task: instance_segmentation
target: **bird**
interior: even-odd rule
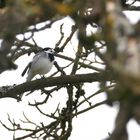
[[[30,63],[26,66],[21,75],[22,75],[23,77],[28,70],[28,77],[27,75],[26,81],[31,81],[34,77],[35,76],[38,74],[41,75],[43,75],[49,72],[52,68],[55,60],[54,55],[54,50],[52,48],[48,47],[47,47],[45,48],[44,48],[35,55]]]

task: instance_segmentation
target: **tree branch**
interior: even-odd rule
[[[69,75],[64,75],[57,77],[53,77],[40,79],[28,82],[23,83],[19,85],[12,87],[14,88],[9,87],[11,88],[4,88],[6,89],[5,91],[1,91],[0,96],[0,98],[9,97],[15,98],[17,96],[15,95],[20,95],[24,93],[25,92],[37,90],[47,87],[57,86],[61,85],[72,84],[84,82],[95,82],[100,80],[103,79],[103,75],[98,73],[90,73],[88,74]]]

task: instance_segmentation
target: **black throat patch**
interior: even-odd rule
[[[48,52],[48,57],[52,63],[53,60],[54,62],[54,55],[49,53]]]

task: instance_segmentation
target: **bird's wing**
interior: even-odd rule
[[[45,52],[41,52],[40,54],[40,52],[36,54],[33,58],[32,62],[29,63],[24,70],[21,75],[24,76],[27,70],[31,68],[39,59],[41,57],[45,56],[47,54]]]
[[[26,72],[31,66],[31,61],[25,68],[23,71],[21,75],[22,75],[22,78],[24,76]]]
[[[37,53],[33,58],[32,63],[33,66],[40,58],[40,57],[44,57],[46,54],[46,52],[41,52]]]

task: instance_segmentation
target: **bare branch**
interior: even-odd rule
[[[33,81],[27,82],[16,86],[8,90],[3,93],[0,93],[0,98],[9,97],[15,97],[15,95],[20,95],[24,93],[25,92],[37,90],[41,89],[45,87],[49,87],[59,85],[72,84],[84,82],[95,82],[99,80],[99,79],[101,80],[103,78],[101,74],[97,73],[91,73],[89,74],[70,75],[65,75],[58,77],[53,77],[40,79]]]

